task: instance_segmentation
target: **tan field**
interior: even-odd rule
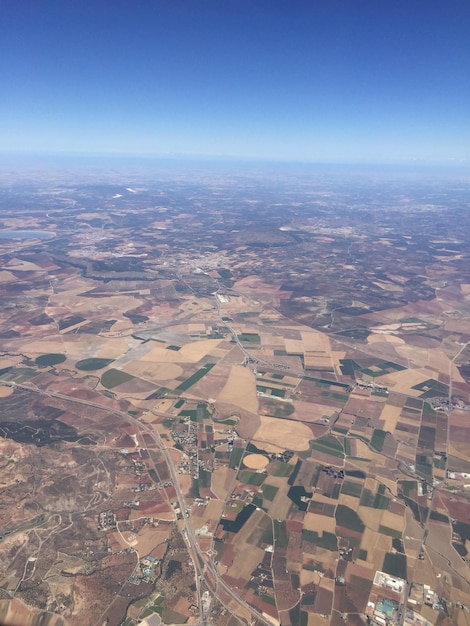
[[[353,496],[340,493],[338,501],[338,503],[346,506],[355,511],[357,510],[359,503],[359,498]]]
[[[16,276],[9,271],[3,270],[4,271],[0,271],[0,283],[6,283],[13,282],[17,280],[18,280]]]
[[[314,352],[323,352],[328,354],[329,357],[330,353],[330,345],[329,338],[324,334],[320,332],[312,330],[305,330],[303,327],[300,332],[301,332],[302,342],[304,347],[304,351],[307,352],[313,351]]]
[[[153,347],[150,352],[141,357],[141,361],[150,361],[158,363],[196,363],[217,347],[223,340],[221,339],[206,339],[186,344],[178,351],[172,350],[168,350],[163,344]]]
[[[363,521],[367,528],[373,531],[378,531],[380,525],[384,525],[382,521],[384,511],[379,509],[373,509],[372,507],[368,507],[358,506],[356,510],[359,516]]]
[[[417,441],[417,436],[412,439],[410,437],[406,444],[400,444],[396,454],[396,458],[398,458],[405,462],[413,464],[416,459],[415,448]]]
[[[347,353],[344,351],[337,351],[337,350],[331,352],[331,357],[334,368],[337,375],[341,375],[340,363],[338,362],[342,359],[345,359]]]
[[[96,299],[87,297],[81,294],[74,294],[70,291],[63,294],[56,294],[52,296],[49,301],[51,306],[66,306],[72,314],[79,314],[85,317],[89,315],[93,317],[99,316],[105,318],[116,319],[116,311],[126,311],[134,309],[136,305],[136,301],[133,297],[120,295],[114,296],[103,296],[97,301]]]
[[[273,451],[289,449],[297,451],[309,450],[309,441],[312,437],[311,430],[304,424],[299,422],[295,422],[264,416],[260,416],[261,425],[256,432],[253,439],[257,442],[263,444],[263,448],[268,452]],[[270,444],[274,447],[272,450],[267,448],[265,444]]]
[[[210,532],[214,532],[221,517],[224,506],[224,502],[220,500],[211,499],[207,506],[203,507],[199,510],[197,510],[197,515],[191,515],[191,525],[195,531],[204,527]]]
[[[424,392],[411,388],[429,379],[430,377],[430,372],[420,369],[416,370],[405,370],[394,372],[380,378],[380,381],[394,391],[400,392],[415,397],[417,397]]]
[[[224,339],[203,339],[195,342],[185,344],[180,351],[175,353],[180,355],[183,361],[194,363],[199,361],[204,357],[216,350],[223,341],[224,343]]]
[[[261,509],[257,509],[245,523],[239,532],[235,536],[233,540],[233,544],[239,548],[248,545],[249,540],[252,534],[256,529],[266,515]],[[249,545],[252,546],[251,542]]]
[[[171,410],[174,401],[172,400],[160,400],[152,409],[156,411],[165,413]]]
[[[373,531],[366,527],[363,534],[361,542],[361,548],[368,550],[367,562],[372,564],[373,568],[377,570],[381,570],[385,552],[391,551],[392,545],[392,538],[388,536],[379,534],[377,532]]]
[[[19,355],[17,356],[10,356],[0,357],[0,369],[11,367],[13,367],[21,363],[23,359],[23,356]]]
[[[85,320],[76,324],[59,331],[59,334],[62,335],[70,334],[79,329],[87,324],[92,320],[90,319],[85,319]]]
[[[437,373],[442,373],[447,375],[452,371],[452,378],[457,382],[465,382],[455,364],[454,365],[444,351],[437,349],[420,348],[413,346],[404,345],[397,347],[397,352],[403,357],[410,360],[416,367],[429,367]]]
[[[309,355],[305,354],[305,367],[307,368],[323,370],[331,369],[333,366],[331,358],[329,355]]]
[[[319,492],[316,492],[314,496],[314,500],[317,502],[328,504],[332,504],[336,505],[338,501],[330,497]]]
[[[5,386],[1,385],[3,386],[0,386],[0,398],[4,398],[8,397],[12,395],[14,391],[14,388]]]
[[[333,592],[335,583],[334,579],[323,576],[321,579],[320,584],[319,586]]]
[[[468,462],[468,450],[469,444],[464,441],[460,447],[459,442],[454,441],[451,445],[451,443],[448,444],[448,454],[464,460]]]
[[[164,363],[129,361],[123,368],[123,370],[135,376],[152,381],[162,381],[173,380],[184,373],[184,368],[175,363]]]
[[[216,468],[212,474],[211,485],[211,489],[215,495],[223,501],[225,500],[228,494],[228,490],[233,483],[233,481],[236,475],[236,470],[231,469],[227,466]]]
[[[330,417],[338,411],[333,407],[323,404],[319,404],[311,402],[302,402],[297,400],[294,402],[295,412],[292,416],[293,419],[297,418],[302,420],[304,422],[315,422],[324,417]]]
[[[206,512],[204,517],[205,517],[208,523],[212,523],[214,530],[222,514],[224,506],[224,502],[212,499],[205,508]]]
[[[397,353],[404,358],[409,360],[413,365],[415,367],[425,367],[428,363],[428,356],[429,350],[426,348],[422,348],[414,346],[408,345],[403,345],[396,348]]]
[[[379,281],[373,281],[373,284],[386,291],[395,291],[402,292],[403,288],[395,284],[382,281],[377,280]]]
[[[140,343],[130,337],[124,338],[107,338],[105,343],[101,349],[96,354],[96,358],[116,359],[120,357],[132,348]]]
[[[319,561],[323,566],[324,570],[334,566],[337,561],[338,554],[337,551],[332,551],[320,548],[317,548],[315,554],[315,561]]]
[[[385,331],[379,331],[375,328],[371,330],[373,334],[368,336],[367,341],[370,344],[375,344],[383,342],[399,346],[405,344],[405,341],[401,338],[395,335],[389,334]]]
[[[403,532],[403,537],[406,553],[416,557],[420,548],[423,531],[421,527],[415,519],[412,513],[409,509],[405,510],[404,520],[405,528]]]
[[[386,404],[384,407],[380,416],[380,420],[383,420],[384,423],[382,427],[383,430],[388,431],[392,433],[395,431],[396,424],[401,412],[401,407],[391,406],[393,405]]]
[[[364,488],[374,492],[376,491],[378,485],[377,481],[373,478],[371,477],[367,477],[364,482]]]
[[[320,573],[318,572],[302,569],[301,568],[300,575],[300,580],[301,586],[308,585],[306,584],[312,583],[318,585],[320,581],[321,577]]]
[[[153,408],[153,401],[148,402],[144,401],[138,401],[134,400],[133,405],[143,409],[145,411],[141,416],[142,420],[149,424],[153,424],[154,422],[158,423],[159,419],[158,417],[154,415],[151,411]],[[151,407],[144,406],[145,404],[149,404],[152,403]]]
[[[405,525],[405,520],[403,516],[394,514],[389,511],[384,511],[382,518],[381,525],[388,527],[398,531],[403,532]]]
[[[61,343],[56,346],[56,352],[64,352],[71,358],[78,360],[88,357],[93,357],[100,350],[106,347],[108,340],[98,336],[88,335],[84,334],[78,335],[73,334],[71,335],[62,335]]]
[[[227,599],[224,599],[224,605],[228,610],[232,614],[236,616],[243,623],[250,623],[251,616],[251,612],[237,601],[230,598],[232,597],[227,595]]]
[[[206,330],[206,325],[204,324],[190,323],[187,325],[187,329],[188,333],[204,333]]]
[[[235,551],[235,556],[232,565],[227,572],[228,575],[237,578],[241,578],[247,581],[250,578],[251,574],[258,564],[263,558],[265,551],[255,546],[249,546],[244,545]]]
[[[467,593],[470,592],[470,583],[466,581],[468,569],[465,563],[451,544],[452,539],[452,535],[450,527],[439,523],[430,522],[428,525],[429,533],[426,541],[426,545],[433,557],[437,554],[445,559],[448,563],[444,569],[455,576],[456,572]]]
[[[283,341],[285,342],[285,348],[287,352],[292,353],[299,353],[303,354],[304,350],[304,344],[302,340],[300,339],[291,339],[287,338]]]
[[[319,534],[326,531],[335,535],[336,521],[334,517],[328,517],[324,515],[319,515],[312,513],[307,513],[304,519],[304,528],[307,530],[315,531],[319,533]]]
[[[356,439],[355,441],[356,449],[356,456],[368,459],[369,463],[374,461],[377,465],[382,466],[386,465],[386,460],[384,456],[379,453],[372,452],[370,448],[366,444],[360,440]],[[359,465],[358,461],[355,461],[355,464]],[[367,468],[370,465],[368,464],[364,466]]]
[[[429,350],[429,356],[428,365],[437,371],[447,375],[450,373],[454,382],[459,382],[464,383],[465,381],[462,377],[456,365],[452,363],[448,356],[444,352],[440,350]]]
[[[25,343],[22,348],[27,354],[39,355],[43,354],[52,353],[64,353],[64,342],[59,338],[55,339],[52,339],[33,341],[29,343]]]
[[[257,276],[248,276],[235,283],[234,288],[240,293],[247,294],[248,298],[231,298],[230,302],[227,306],[229,310],[244,310],[242,311],[253,310],[253,306],[257,306],[257,313],[259,310],[259,303],[266,303],[278,307],[280,299],[286,292],[281,291],[279,287],[274,285],[265,283],[262,279]],[[245,301],[240,304],[239,300]]]
[[[34,263],[16,258],[14,258],[9,261],[7,265],[3,266],[6,269],[17,271],[40,271],[43,269]]]
[[[217,398],[217,403],[229,404],[237,406],[252,413],[257,413],[258,407],[258,399],[256,393],[256,380],[254,374],[246,368],[240,365],[233,365],[226,383],[223,389]]]
[[[292,503],[286,494],[287,491],[285,487],[285,479],[281,477],[268,476],[264,484],[278,487],[278,490],[272,502],[265,501],[265,505],[268,506],[268,512],[272,519],[286,519]]]
[[[224,388],[230,373],[231,365],[228,365],[219,361],[211,370],[191,387],[191,394],[203,398],[210,398],[213,402]]]
[[[380,480],[390,491],[390,493],[388,493],[384,494],[388,497],[391,493],[395,498],[397,495],[397,483],[395,479],[388,478],[384,476],[380,476]]]
[[[255,470],[263,469],[265,467],[269,464],[268,458],[263,455],[259,454],[249,454],[243,458],[243,463],[247,468]]]
[[[129,319],[126,318],[121,320],[117,320],[112,326],[109,331],[101,330],[101,335],[107,338],[118,338],[122,335],[130,335],[135,331],[135,327]]]

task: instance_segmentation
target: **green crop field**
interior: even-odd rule
[[[263,483],[267,475],[254,472],[248,470],[244,470],[239,473],[239,480],[244,483],[247,484],[259,486]]]
[[[242,333],[238,335],[238,339],[243,342],[252,343],[260,343],[261,341],[259,334],[255,333]]]
[[[343,483],[341,490],[341,494],[348,495],[355,497],[360,497],[362,490],[362,484],[349,481],[345,480]]]
[[[282,389],[273,388],[269,388],[271,392],[271,395],[274,396],[284,398],[286,394],[286,391]]]
[[[211,484],[211,478],[212,474],[208,471],[201,468],[199,468],[199,485],[204,488],[210,488]]]
[[[352,509],[344,505],[338,504],[335,514],[336,521],[338,525],[353,531],[363,533],[365,526],[358,514]]]
[[[191,422],[192,421],[196,422],[197,420],[197,411],[188,409],[189,410],[183,410],[178,413],[178,416],[187,417],[189,417]]]
[[[244,449],[242,448],[233,448],[230,458],[229,465],[230,468],[233,469],[239,466],[240,463],[244,453]]]
[[[84,371],[93,371],[105,368],[112,363],[115,359],[93,358],[88,358],[78,361],[75,365],[77,369]]]
[[[375,496],[373,492],[370,490],[366,488],[364,488],[361,495],[360,504],[362,506],[370,507],[372,508],[374,504],[375,500]]]
[[[215,363],[208,363],[205,365],[176,387],[175,391],[179,392],[184,391],[188,389],[197,382],[203,377],[214,367]]]
[[[51,366],[62,363],[66,360],[66,355],[59,353],[51,353],[49,354],[45,354],[40,356],[35,359],[35,364],[42,366]]]
[[[101,377],[101,384],[108,389],[111,389],[125,382],[131,381],[134,377],[127,373],[113,368],[106,371]]]
[[[288,477],[293,469],[293,466],[287,463],[280,461],[276,463],[272,472],[272,475],[278,477]]]
[[[379,429],[374,429],[371,441],[371,446],[375,448],[376,450],[381,451],[382,449],[387,432]]]
[[[294,413],[295,407],[289,402],[282,402],[274,399],[263,399],[263,403],[268,414],[272,416],[281,418],[290,416]]]
[[[343,451],[324,443],[321,439],[310,442],[310,446],[312,450],[317,450],[326,454],[329,454],[337,458],[344,458],[344,453]]]
[[[302,540],[306,541],[325,549],[331,551],[336,551],[338,546],[337,545],[337,540],[336,535],[323,531],[321,538],[316,531],[312,531],[304,529],[302,531]]]
[[[392,576],[401,578],[406,580],[407,576],[407,559],[405,555],[400,553],[386,553],[385,556],[382,571]]]
[[[264,484],[262,487],[263,497],[268,500],[271,501],[273,500],[275,496],[278,491],[278,487],[276,487],[272,485]]]
[[[288,541],[286,525],[285,521],[273,520],[274,532],[274,536],[275,544],[277,548],[284,548],[288,546]]]
[[[390,498],[387,497],[378,493],[376,495],[372,506],[376,509],[380,509],[387,510],[389,507],[390,502]]]
[[[381,534],[395,538],[401,538],[403,534],[399,531],[385,526],[379,525],[379,530],[377,531]]]
[[[410,496],[411,491],[416,490],[417,490],[417,481],[415,480],[411,480],[409,481],[405,480],[401,480],[397,482],[401,487],[403,491],[403,493],[406,497]]]

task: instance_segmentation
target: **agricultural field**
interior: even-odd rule
[[[61,233],[43,240],[0,239],[0,401],[0,622],[58,626],[180,624],[313,626],[319,624],[435,624],[463,626],[469,608],[470,476],[470,289],[468,237],[452,231],[447,209],[436,232],[436,212],[422,209],[431,201],[410,185],[407,211],[371,209],[361,187],[349,192],[338,179],[332,197],[305,179],[278,189],[282,207],[248,182],[198,179],[188,190],[177,176],[124,186],[115,181],[73,186],[41,182],[32,196],[44,209],[5,210],[4,226]],[[403,197],[384,182],[391,206],[399,206]],[[228,210],[220,206],[221,189],[230,200]],[[202,194],[204,213],[193,198]],[[365,223],[357,203],[367,206]],[[462,218],[460,205],[448,209]]]

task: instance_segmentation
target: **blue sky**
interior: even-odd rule
[[[470,2],[466,0],[309,0],[2,0],[0,30],[0,150],[137,154],[225,155],[310,161],[441,162],[470,161]]]

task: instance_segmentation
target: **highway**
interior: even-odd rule
[[[256,357],[246,350],[246,349],[242,344],[236,331],[227,321],[223,319],[220,304],[219,295],[224,295],[219,293],[220,289],[220,284],[218,289],[214,295],[216,302],[217,312],[219,319],[223,325],[227,327],[236,343],[244,355],[244,364],[252,363],[255,365],[262,365],[278,371],[282,371],[290,375],[302,377],[304,376],[304,372],[297,371],[293,370],[290,366],[273,363]],[[231,291],[236,294],[233,289]]]
[[[42,390],[37,387],[8,381],[1,381],[3,385],[53,398],[60,399],[98,409],[119,416],[123,419],[135,425],[140,433],[145,433],[151,437],[165,458],[176,493],[178,501],[183,517],[185,527],[183,531],[195,571],[198,598],[200,602],[199,576],[203,579],[207,587],[227,609],[233,612],[220,597],[220,590],[222,590],[242,607],[251,613],[252,617],[265,626],[273,626],[271,621],[267,620],[264,616],[241,598],[219,575],[215,566],[204,554],[200,548],[193,530],[191,526],[185,501],[179,485],[177,474],[167,449],[157,432],[148,425],[122,411],[117,410],[95,402],[78,398],[57,392]],[[201,616],[198,626],[210,626],[210,622],[203,615],[201,601],[199,607]],[[160,415],[169,417],[169,415],[162,413]]]

